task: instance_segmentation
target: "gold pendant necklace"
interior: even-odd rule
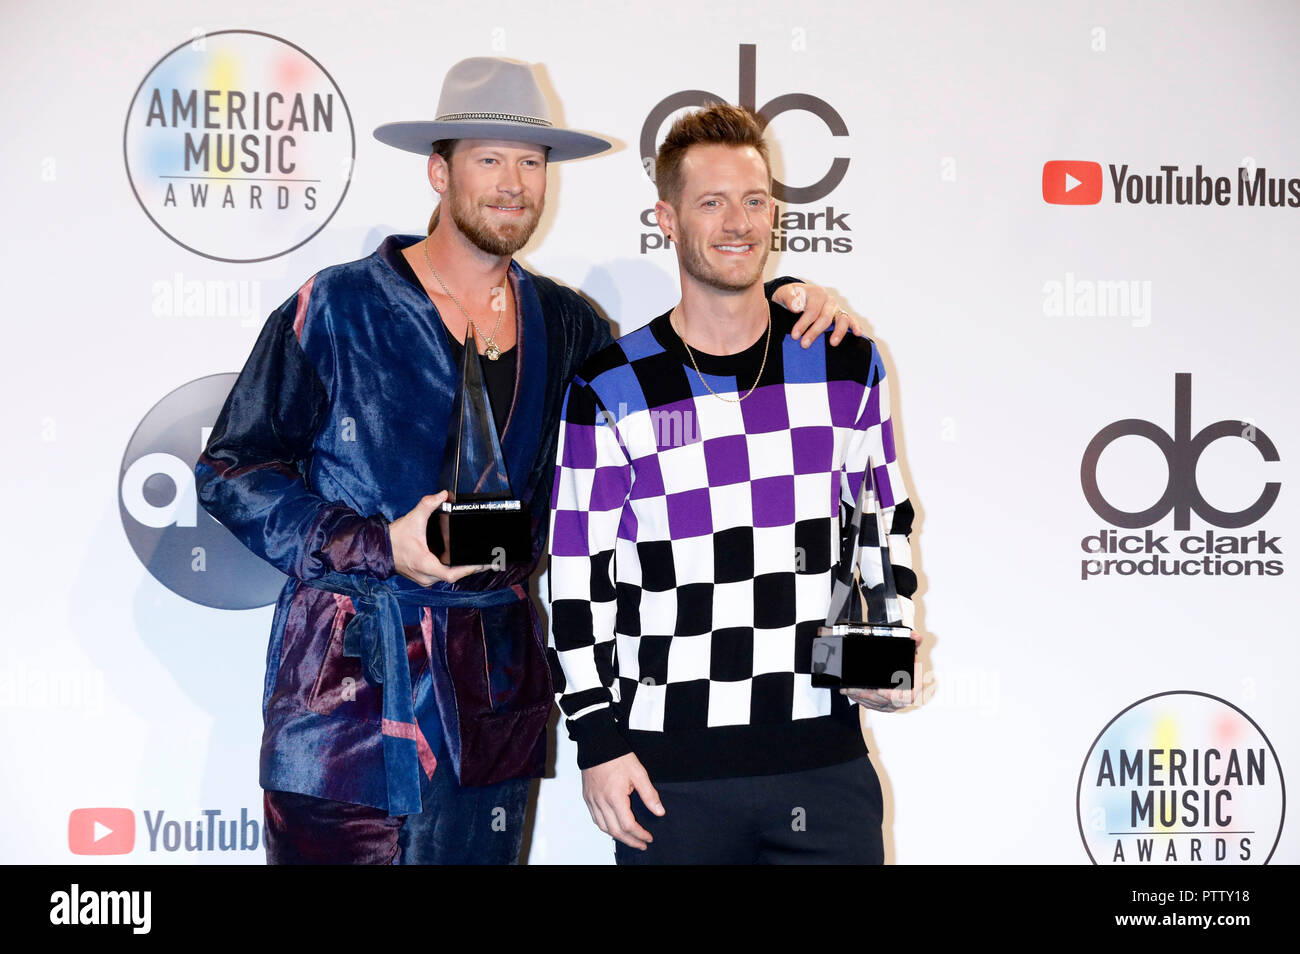
[[[486,346],[484,353],[489,360],[494,361],[499,359],[501,351],[494,339],[500,328],[504,313],[504,308],[499,312],[496,324],[491,335],[484,335],[470,314],[453,294],[434,268],[428,250],[427,240],[424,244],[424,253],[429,269],[447,296],[459,309],[473,328],[476,336],[483,338]]]

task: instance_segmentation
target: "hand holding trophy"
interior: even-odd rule
[[[529,514],[512,493],[479,361],[473,327],[466,334],[460,388],[455,399],[448,434],[448,447],[443,456],[441,484],[449,496],[428,520],[426,532],[429,550],[448,566],[483,565],[500,570],[512,563],[527,563],[531,556]]]
[[[820,627],[812,647],[812,685],[840,689],[871,708],[889,711],[911,702],[911,691],[915,683],[915,661],[917,642],[909,626],[904,625],[890,557],[889,544],[880,509],[880,500],[873,464],[869,459],[856,504],[851,513],[848,533],[841,537],[841,558],[833,573],[833,588],[826,624]],[[873,518],[863,525],[863,513],[870,508]],[[869,561],[860,569],[860,557]],[[866,618],[861,613],[865,602]]]

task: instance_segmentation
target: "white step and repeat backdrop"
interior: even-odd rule
[[[540,63],[560,121],[618,140],[617,152],[551,169],[547,217],[521,260],[588,293],[622,333],[637,328],[676,299],[676,261],[649,223],[654,194],[642,163],[672,113],[705,93],[766,110],[783,191],[772,270],[829,285],[868,322],[889,363],[907,473],[917,501],[926,705],[869,721],[866,732],[886,790],[888,858],[896,862],[1300,862],[1300,836],[1284,819],[1285,775],[1300,769],[1296,567],[1299,326],[1295,290],[1300,234],[1300,7],[1292,3],[574,3],[184,3],[139,0],[129,13],[94,3],[7,3],[0,15],[7,352],[0,405],[5,437],[3,578],[8,582],[0,659],[3,861],[261,863],[260,698],[276,573],[248,558],[195,503],[190,466],[267,313],[320,267],[368,255],[386,233],[421,231],[433,204],[421,159],[374,142],[370,130],[385,121],[431,117],[445,68],[465,56],[491,54]],[[611,845],[586,816],[571,744],[560,729],[553,777],[541,782],[526,851],[529,863],[612,862]],[[194,126],[187,174],[182,135],[165,123],[172,89],[245,93],[241,141]],[[188,179],[229,159],[232,144],[247,175]],[[286,129],[296,92],[308,105]]]

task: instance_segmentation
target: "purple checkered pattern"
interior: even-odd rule
[[[581,748],[584,736],[608,738],[613,723],[636,733],[781,723],[827,716],[842,697],[811,683],[811,641],[827,613],[842,516],[856,499],[868,460],[873,461],[905,623],[911,626],[915,585],[908,539],[912,516],[896,454],[883,366],[873,342],[854,338],[833,349],[822,340],[806,351],[788,337],[788,324],[774,326],[772,348],[760,385],[740,404],[724,402],[703,387],[699,375],[672,347],[680,343],[664,315],[591,358],[566,395],[552,505],[552,552],[549,574],[559,703]],[[711,389],[734,399],[759,370],[756,359],[752,370],[726,374],[702,369]],[[875,540],[863,547],[864,579],[879,575],[880,552]]]

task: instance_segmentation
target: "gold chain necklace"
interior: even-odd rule
[[[701,382],[709,392],[719,399],[729,403],[740,403],[753,393],[762,377],[769,351],[771,332],[771,316],[769,310],[769,319],[762,361],[759,371],[753,386],[744,394],[735,399],[724,397],[713,390],[704,378],[697,364],[692,351],[684,336],[673,326],[671,313],[669,317],[670,325],[675,331],[686,348],[692,364]]]
[[[428,250],[427,240],[424,244],[424,253],[429,269],[447,296],[456,305],[472,326],[477,336],[484,339],[486,346],[484,353],[489,360],[494,361],[499,359],[501,352],[494,339],[500,328],[505,309],[499,310],[496,324],[491,335],[484,336],[477,324],[465,308],[453,294],[434,268]]]

